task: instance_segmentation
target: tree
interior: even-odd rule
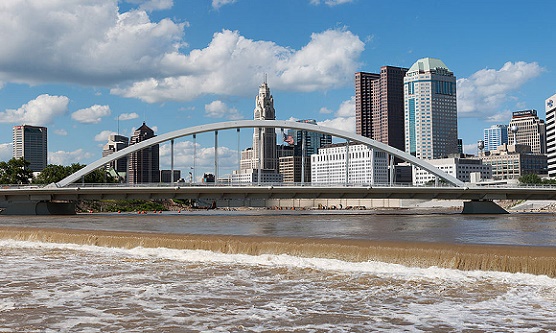
[[[69,175],[66,167],[60,165],[48,164],[43,170],[34,180],[33,183],[44,184],[48,184],[52,183],[57,182]]]
[[[78,163],[74,163],[70,166],[52,165],[53,164],[48,165],[34,181],[35,183],[42,184],[48,184],[57,182],[81,169],[86,166]],[[117,181],[111,176],[106,174],[105,170],[101,169],[97,169],[84,177],[84,183],[103,183],[107,182],[112,183]]]
[[[29,181],[32,177],[32,172],[29,168],[30,163],[22,158],[13,158],[6,162],[0,162],[0,184],[29,184]]]
[[[535,174],[528,174],[524,175],[519,178],[519,182],[523,184],[542,184],[543,182],[543,181],[539,175]]]

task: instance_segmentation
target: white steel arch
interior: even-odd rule
[[[367,145],[386,152],[421,168],[442,179],[456,186],[461,187],[465,186],[463,182],[439,169],[424,160],[419,159],[414,156],[375,140],[352,133],[332,128],[317,125],[298,122],[277,120],[243,120],[239,121],[222,122],[196,126],[182,129],[159,135],[136,144],[127,147],[91,163],[82,169],[58,182],[53,184],[57,187],[64,187],[78,180],[89,173],[113,161],[132,153],[154,145],[174,139],[190,135],[221,130],[244,128],[282,128],[302,130],[328,134],[355,142]]]

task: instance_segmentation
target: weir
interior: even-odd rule
[[[518,273],[526,273],[556,277],[556,247],[540,247],[428,243],[410,242],[387,242],[383,241],[324,239],[311,238],[232,236],[191,235],[87,230],[5,227],[0,227],[0,239],[9,239],[21,241],[56,243],[71,243],[81,245],[91,245],[104,247],[131,248],[135,247],[204,250],[232,254],[262,255],[267,254],[285,254],[302,257],[315,257],[335,259],[352,262],[377,261],[399,264],[406,266],[427,268],[433,266],[463,270],[479,270]]]

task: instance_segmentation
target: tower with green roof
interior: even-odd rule
[[[405,151],[421,159],[435,159],[458,153],[457,116],[456,85],[456,78],[453,73],[440,59],[430,58],[424,58],[416,61],[407,72],[404,81]]]

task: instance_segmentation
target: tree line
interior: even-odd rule
[[[33,177],[33,172],[29,167],[30,163],[22,158],[13,158],[6,162],[2,161],[0,163],[0,184],[48,184],[57,182],[81,169],[87,165],[76,163],[66,166],[51,164],[47,165],[36,177]],[[85,176],[83,181],[86,183],[111,183],[118,181],[108,174],[102,169],[97,169]]]

